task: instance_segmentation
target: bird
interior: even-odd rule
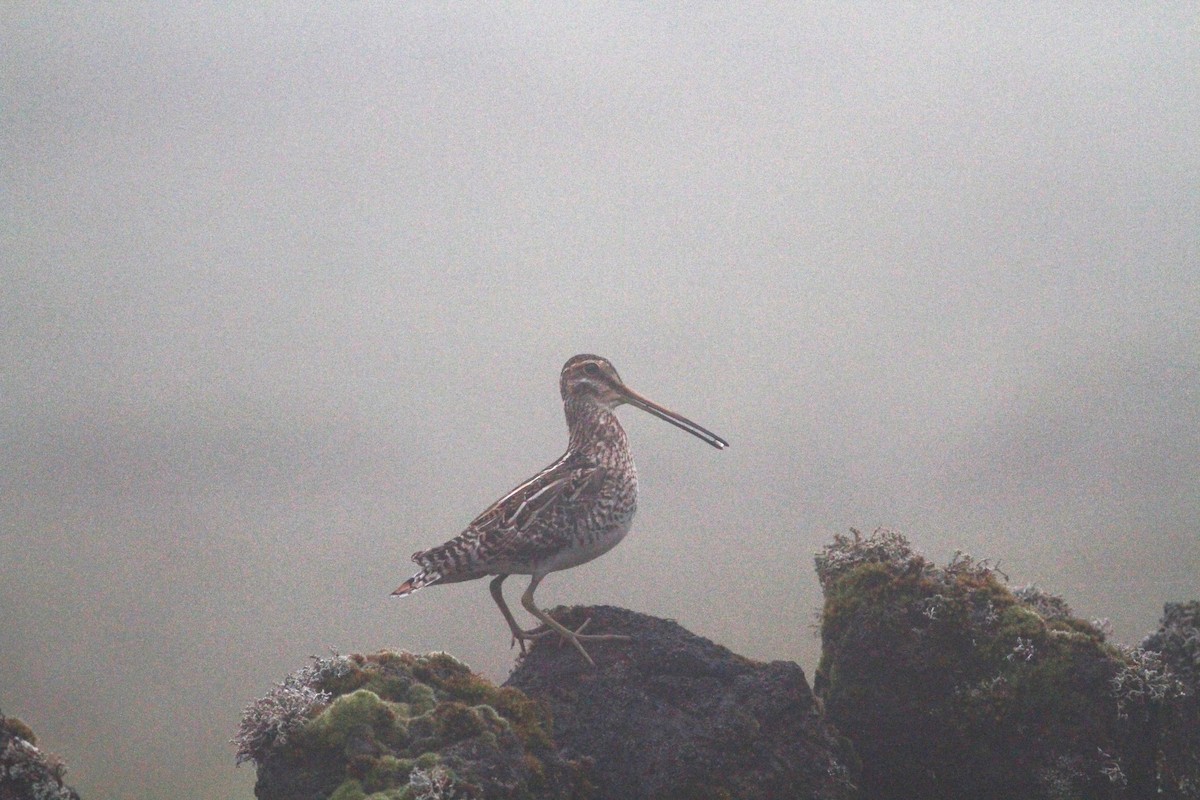
[[[637,473],[626,434],[613,410],[623,404],[632,405],[679,427],[717,449],[726,449],[728,442],[707,429],[629,389],[608,359],[587,353],[568,358],[560,374],[560,388],[568,430],[568,445],[562,456],[488,507],[454,538],[441,545],[414,553],[411,559],[421,568],[391,594],[404,597],[428,586],[460,582],[491,576],[490,592],[523,656],[528,642],[553,632],[572,644],[589,664],[595,665],[582,642],[629,640],[627,635],[582,633],[591,619],[571,631],[536,606],[533,593],[548,574],[578,566],[599,557],[620,543],[629,531],[637,506]],[[542,625],[532,630],[521,629],[503,597],[502,583],[512,574],[532,576],[520,602]]]

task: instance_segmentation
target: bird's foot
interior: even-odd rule
[[[572,637],[591,638],[587,636],[581,636],[582,632],[588,625],[591,621],[590,616],[577,628],[573,631],[566,629],[567,634],[560,633],[552,629],[548,626],[544,624],[533,629],[520,631],[520,636],[514,636],[513,643],[515,644],[519,639],[523,641],[525,639],[534,640],[553,633],[558,633],[560,647]]]
[[[577,649],[590,664],[594,666],[594,662],[583,646],[582,641],[629,641],[633,638],[627,635],[611,634],[584,634],[583,632],[591,622],[590,616],[577,628],[573,630],[560,625],[553,629],[543,626],[533,632],[539,637],[548,633],[558,633],[559,637],[558,644],[560,648],[569,641]]]
[[[566,629],[570,635],[560,634],[560,645],[569,639],[574,640],[597,641],[631,641],[633,637],[628,635],[614,634],[583,634],[583,631],[593,619],[589,617],[577,628],[573,631]]]
[[[552,632],[549,628],[543,626],[539,629],[527,630],[514,629],[512,639],[510,645],[510,649],[519,644],[522,655],[527,655],[527,650],[525,644],[527,640],[536,640]]]

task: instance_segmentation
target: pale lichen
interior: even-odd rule
[[[1073,616],[1072,610],[1066,601],[1060,596],[1044,590],[1033,584],[1014,587],[1011,592],[1016,600],[1037,613],[1044,619],[1048,620],[1057,619],[1066,619]]]
[[[1185,689],[1183,684],[1164,663],[1161,653],[1139,647],[1118,646],[1118,650],[1123,654],[1124,660],[1110,681],[1120,717],[1127,718],[1136,710],[1142,718],[1148,718],[1152,708],[1184,693]]]
[[[884,564],[897,568],[907,567],[919,558],[912,550],[906,538],[897,532],[882,528],[877,529],[868,537],[864,537],[859,530],[852,528],[850,537],[840,533],[834,535],[833,542],[822,549],[815,557],[815,567],[820,582],[823,587],[844,574],[863,564],[872,563]]]
[[[245,707],[237,735],[230,741],[237,746],[236,761],[238,765],[248,761],[261,762],[263,756],[273,745],[285,743],[291,734],[307,721],[315,710],[329,702],[331,693],[317,688],[322,682],[340,677],[350,669],[350,660],[335,653],[329,658],[311,657],[312,663],[295,671],[273,687],[265,696],[254,701]]]

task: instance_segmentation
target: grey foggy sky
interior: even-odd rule
[[[1200,30],[1195,6],[1008,4],[892,10],[869,5],[597,6],[270,8],[111,6],[100,12],[25,2],[0,9],[0,255],[0,445],[0,709],[30,722],[86,798],[251,797],[252,769],[234,770],[230,739],[243,705],[315,653],[447,649],[496,680],[512,665],[507,630],[481,582],[431,588],[402,601],[387,596],[412,570],[409,554],[453,536],[485,506],[559,454],[566,442],[556,376],[573,352],[607,355],[631,386],[730,440],[721,453],[632,408],[621,411],[640,467],[641,507],[630,538],[598,561],[546,579],[540,603],[612,603],[667,617],[748,656],[816,664],[819,593],[810,557],[836,530],[893,526],[939,562],[960,549],[998,561],[1014,580],[1063,593],[1080,616],[1111,618],[1115,640],[1134,643],[1154,627],[1163,602],[1200,595]]]

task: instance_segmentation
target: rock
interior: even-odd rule
[[[33,797],[39,800],[79,800],[78,793],[64,783],[65,767],[61,759],[38,748],[32,730],[19,719],[0,714],[0,800],[28,800]]]
[[[787,662],[760,663],[741,657],[668,621],[613,607],[561,608],[550,612],[568,627],[629,636],[630,641],[586,642],[594,667],[552,634],[537,640],[500,688],[447,654],[382,653],[317,659],[248,707],[237,739],[238,759],[258,764],[257,798],[268,800],[427,800],[434,798],[518,798],[522,800],[752,800],[772,798],[906,800],[910,798],[994,800],[1200,800],[1200,602],[1167,604],[1160,629],[1136,648],[1110,645],[1103,628],[1075,617],[1064,599],[1032,586],[1010,590],[998,569],[960,553],[943,567],[923,559],[900,534],[880,530],[869,536],[839,536],[816,557],[817,574],[824,592],[821,663],[815,678],[824,713],[797,665]],[[13,789],[12,754],[38,752],[21,725],[0,725],[0,800],[31,796]],[[50,766],[44,796],[60,800],[76,798]]]
[[[901,535],[881,529],[870,536],[839,536],[817,556],[817,569],[825,597],[822,625],[823,654],[816,678],[830,721],[851,740],[862,762],[863,795],[881,800],[907,798],[1096,798],[1149,798],[1159,796],[1161,749],[1158,745],[1164,711],[1181,695],[1182,686],[1155,652],[1109,645],[1101,628],[1074,617],[1063,600],[1036,589],[1009,591],[997,570],[960,553],[944,568],[922,558]]]
[[[383,653],[322,658],[286,679],[265,697],[248,706],[237,739],[239,762],[249,760],[259,765],[255,794],[261,800],[385,800],[432,798],[554,800],[586,797],[588,787],[581,766],[560,758],[547,734],[548,720],[543,709],[514,689],[496,687],[447,654]]]
[[[549,636],[537,641],[504,686],[496,687],[447,654],[380,653],[320,659],[281,682],[270,694],[248,706],[237,739],[238,759],[258,764],[257,797],[261,800],[401,800],[438,797],[597,800],[756,798],[855,798],[853,751],[825,725],[800,667],[788,662],[758,663],[734,654],[668,621],[610,607],[556,610],[556,617],[574,626],[591,616],[591,631],[620,631],[633,641],[590,645],[596,668]]]
[[[553,719],[553,737],[563,759],[589,761],[598,800],[741,798],[855,798],[856,765],[851,749],[824,723],[801,668],[792,662],[759,663],[739,656],[668,621],[613,607],[556,609],[551,614],[572,629],[590,618],[587,633],[617,633],[632,636],[632,641],[585,643],[597,666],[589,666],[572,647],[550,636],[538,640],[504,684],[548,705]]]
[[[1158,655],[1164,667],[1177,677],[1184,691],[1172,693],[1158,712],[1157,749],[1159,753],[1158,791],[1160,798],[1197,800],[1200,796],[1200,600],[1186,603],[1166,603],[1159,629],[1143,641],[1142,648]]]
[[[1159,629],[1144,640],[1142,644],[1143,649],[1160,653],[1164,661],[1193,692],[1200,692],[1200,600],[1184,603],[1166,603]]]

